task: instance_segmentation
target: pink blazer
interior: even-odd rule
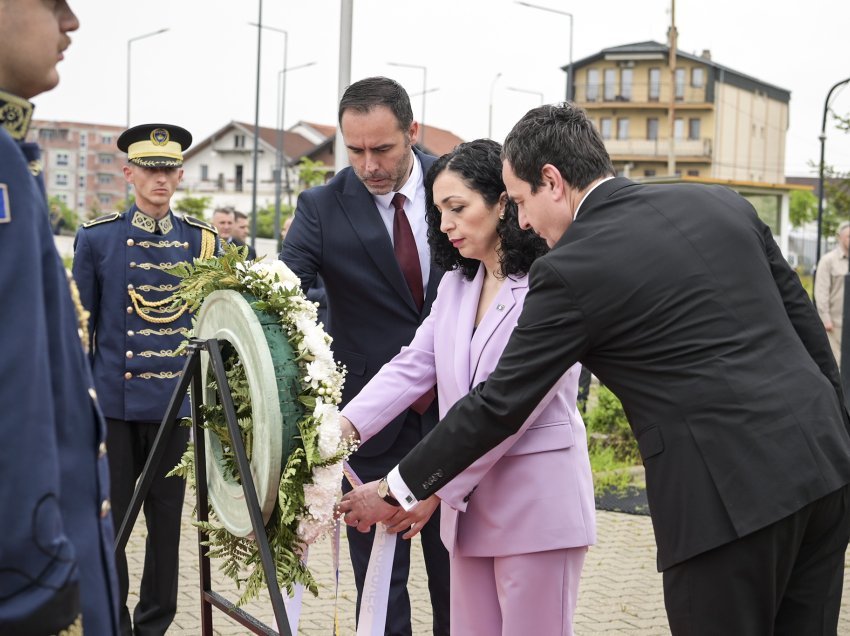
[[[441,537],[450,553],[465,556],[503,556],[589,545],[596,539],[594,497],[584,424],[575,405],[580,365],[575,365],[561,378],[518,431],[466,469],[437,493],[442,501]],[[451,406],[491,374],[516,324],[528,287],[527,277],[506,279],[477,329],[473,330],[484,274],[483,266],[472,281],[466,281],[458,270],[444,275],[429,317],[421,324],[411,344],[394,357],[341,412],[358,428],[362,441],[369,439],[433,385],[437,383],[441,419]]]

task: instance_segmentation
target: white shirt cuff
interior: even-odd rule
[[[387,476],[387,482],[391,493],[394,498],[399,501],[400,505],[407,511],[414,507],[418,502],[404,482],[401,477],[398,466],[395,466]]]

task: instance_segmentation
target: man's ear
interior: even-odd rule
[[[567,185],[558,169],[553,164],[545,164],[542,169],[542,175],[543,187],[549,189],[552,193],[553,197],[558,198],[566,197],[566,191]]]

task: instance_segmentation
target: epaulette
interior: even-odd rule
[[[83,228],[88,228],[100,224],[117,220],[121,217],[121,213],[117,212],[114,212],[109,214],[103,215],[83,224]]]
[[[190,216],[186,215],[183,218],[186,222],[193,226],[210,231],[211,231],[217,235],[218,233],[217,229],[213,225]]]

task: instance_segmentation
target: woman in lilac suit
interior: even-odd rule
[[[442,501],[441,535],[451,558],[451,632],[460,636],[536,634],[541,636],[571,634],[580,574],[588,545],[595,542],[595,511],[585,428],[575,404],[580,366],[576,365],[561,378],[518,432],[469,467],[437,493],[406,513],[402,508],[388,523],[390,532],[405,531],[404,538],[412,538]],[[449,271],[443,278],[430,316],[423,322],[410,345],[388,363],[343,411],[343,429],[365,442],[436,382],[438,389],[440,416],[492,372],[517,321],[528,287],[527,273],[534,259],[546,251],[545,243],[532,232],[520,230],[515,206],[507,199],[501,176],[500,145],[487,139],[462,144],[435,162],[425,179],[429,244],[436,264]]]

